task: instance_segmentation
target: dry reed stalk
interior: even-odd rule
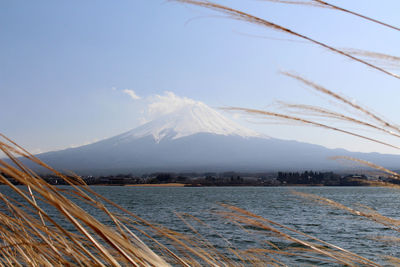
[[[224,262],[225,264],[232,263],[230,260],[217,250],[213,244],[202,236],[196,228],[189,223],[181,214],[175,212],[175,214],[191,231],[195,234],[196,238],[195,243],[196,245],[201,244],[203,245],[213,259],[215,259],[219,262]],[[191,218],[193,218],[192,215]]]
[[[400,189],[400,185],[391,183],[390,182],[378,181],[372,181],[360,180],[358,181],[362,184],[363,183],[369,186],[376,187],[389,187],[395,189]]]
[[[271,254],[275,254],[289,256],[297,256],[301,258],[304,258],[316,260],[320,262],[334,263],[338,263],[335,261],[323,258],[312,256],[308,254],[313,250],[309,250],[297,248],[298,251],[299,249],[299,252],[292,252],[279,250],[279,251],[268,249],[263,249],[257,248],[255,249],[250,249],[246,250],[246,252],[255,253],[262,255],[266,253]]]
[[[283,238],[305,246],[306,247],[322,255],[332,258],[341,262],[347,262],[342,258],[351,258],[358,262],[362,262],[367,265],[374,266],[379,266],[378,264],[356,254],[344,249],[324,241],[312,236],[296,230],[273,221],[267,219],[242,209],[238,207],[233,206],[224,204],[219,204],[223,207],[232,211],[233,212],[222,212],[228,220],[229,219],[239,221],[248,225],[253,225],[272,232]],[[273,227],[272,225],[295,234],[302,236],[317,242],[318,243],[312,243],[308,241],[304,241],[287,234]],[[334,255],[338,253],[336,252],[345,253],[342,255],[347,255],[346,257],[340,256],[338,257]],[[330,251],[324,249],[329,247]]]
[[[333,47],[325,43],[319,41],[272,22],[252,15],[232,8],[211,2],[204,0],[174,0],[172,1],[203,7],[217,11],[230,16],[231,18],[236,20],[248,22],[252,24],[258,25],[279,31],[299,38],[310,42],[326,49],[330,51],[348,58],[390,76],[400,80],[400,75],[396,74],[378,66],[370,63],[362,59],[345,52],[345,51]]]
[[[400,134],[387,129],[379,125],[376,125],[370,122],[364,121],[355,117],[351,117],[347,115],[327,109],[322,107],[309,105],[299,104],[292,104],[283,102],[279,102],[283,108],[289,109],[292,114],[299,114],[302,112],[306,115],[332,119],[335,119],[342,122],[347,122],[354,126],[362,126],[376,130],[392,136],[400,138]]]
[[[370,111],[370,109],[362,107],[362,106],[355,103],[355,102],[348,99],[324,87],[309,80],[305,78],[290,72],[282,72],[282,74],[286,76],[294,79],[317,91],[322,93],[350,107],[354,110],[362,113],[368,116],[372,120],[378,123],[384,127],[390,128],[392,130],[400,134],[400,127],[394,124],[389,122],[383,118],[376,114]]]
[[[207,240],[180,214],[181,219],[195,235],[184,235],[145,220],[111,202],[84,185],[79,177],[73,179],[62,175],[71,185],[71,190],[62,190],[50,185],[23,165],[11,152],[22,155],[44,166],[37,158],[18,147],[12,148],[0,141],[0,148],[16,162],[17,168],[0,159],[0,182],[6,184],[23,199],[22,203],[0,193],[0,201],[9,215],[0,210],[0,236],[4,245],[0,248],[0,265],[31,265],[52,266],[57,264],[83,266],[95,265],[100,266],[119,266],[123,265],[144,266],[168,266],[168,262],[183,266],[239,266],[267,264],[274,266],[287,266],[275,256],[285,254],[270,242],[268,247],[277,248],[278,252],[262,253],[262,249],[244,250],[227,248],[227,252],[237,257],[242,263],[233,260]],[[231,210],[230,219],[241,225],[255,226],[271,230],[274,237],[302,244],[310,249],[302,251],[333,258],[337,262],[349,265],[353,262],[359,262],[371,266],[378,265],[352,253],[332,245],[325,247],[328,243],[315,244],[300,239],[276,229],[265,222],[307,237],[307,235],[274,222],[267,220],[240,209],[222,205]],[[31,196],[29,189],[24,190],[12,184],[4,174],[30,188],[37,199],[55,208],[76,228],[77,232],[70,232],[57,223]],[[113,228],[104,225],[88,214],[78,205],[63,194],[79,199],[107,214],[113,223]],[[131,229],[136,230],[159,248],[159,254],[154,253]],[[157,236],[168,241],[179,255],[169,249],[152,236],[148,232],[153,232]],[[103,201],[123,211],[123,216],[112,212],[101,202]],[[192,216],[184,215],[196,222],[205,225],[202,221]],[[321,258],[309,255],[315,259]],[[145,226],[145,230],[139,229]],[[164,255],[162,259],[159,255]]]
[[[202,226],[207,228],[207,229],[215,234],[229,246],[232,247],[232,243],[230,242],[213,228],[213,227],[196,217],[192,215],[187,213],[183,213],[183,215],[184,215],[199,223]]]
[[[134,265],[135,262],[140,263],[141,256],[140,255],[133,259],[130,253],[134,253],[127,243],[128,235],[124,233],[127,229],[120,219],[109,211],[100,203],[89,196],[86,192],[91,193],[98,197],[90,188],[86,187],[84,192],[80,186],[76,186],[74,182],[81,182],[78,178],[74,180],[59,174],[75,189],[75,196],[105,212],[113,221],[122,240],[118,240],[114,233],[107,233],[107,228],[99,223],[73,203],[66,198],[54,187],[49,185],[38,177],[30,177],[26,174],[31,172],[26,169],[19,170],[4,162],[0,161],[3,166],[0,170],[7,175],[11,176],[19,182],[30,186],[34,192],[38,193],[41,199],[47,203],[56,207],[83,235],[82,240],[88,239],[90,244],[100,251],[101,260],[103,260],[114,266],[118,266],[116,259],[120,260],[122,258]],[[132,216],[136,219],[140,221],[143,225],[150,226],[150,229],[161,236],[174,242],[174,246],[180,251],[189,252],[211,266],[222,265],[217,263],[222,257],[213,258],[218,254],[210,254],[210,252],[200,247],[203,243],[198,239],[194,241],[173,231],[152,225],[148,222],[137,217],[138,216]],[[42,166],[48,167],[32,155],[23,151],[24,150],[19,148],[12,151],[18,154],[22,155],[36,162]],[[4,177],[2,182],[7,184],[19,193],[25,200],[29,201],[25,193],[14,186]],[[46,213],[42,210],[32,201],[28,202],[37,210],[43,213],[46,221],[51,221],[50,225],[53,224],[57,226]],[[114,248],[114,252],[110,254],[104,246],[98,241],[98,237]],[[190,265],[169,251],[169,256],[173,255],[174,259],[183,266],[188,266]],[[146,246],[140,241],[130,232],[130,237],[134,236],[135,245]],[[202,265],[192,257],[194,256],[188,256],[192,265]],[[23,165],[7,151],[6,152],[19,166]],[[85,251],[93,260],[97,260],[93,256],[90,251]],[[148,248],[145,252],[149,254],[154,254]],[[10,146],[4,145],[1,149],[6,150]],[[102,265],[101,261],[97,261],[97,265]],[[90,232],[85,228],[89,226]],[[58,203],[60,197],[62,201]],[[45,236],[40,237],[45,240]],[[80,247],[83,251],[85,247]],[[19,216],[23,216],[21,212]],[[29,178],[35,178],[30,180]]]
[[[281,73],[300,82],[313,89],[326,95],[350,108],[355,112],[359,114],[367,117],[367,120],[360,119],[356,117],[347,115],[320,107],[316,106],[297,104],[290,104],[282,102],[279,102],[281,106],[292,111],[289,115],[285,113],[280,113],[268,111],[247,108],[231,107],[224,108],[222,109],[233,111],[238,111],[253,115],[263,116],[266,118],[272,118],[314,126],[331,130],[343,133],[384,145],[392,148],[399,149],[400,147],[396,145],[360,134],[354,131],[347,130],[321,122],[308,119],[304,117],[291,115],[294,113],[299,115],[303,114],[324,118],[335,119],[342,122],[346,122],[356,126],[361,126],[396,137],[396,138],[400,137],[400,127],[397,125],[389,122],[380,116],[366,108],[322,86],[293,73],[287,72],[283,72]]]
[[[400,28],[383,22],[361,14],[359,13],[354,12],[344,8],[331,4],[325,1],[319,0],[311,0],[321,5],[322,6],[330,8],[347,13],[361,18],[381,25],[392,29],[398,31],[400,31]]]
[[[35,221],[33,217],[13,204],[4,196],[0,194],[0,198],[18,219],[24,223],[17,226],[24,229],[26,234],[34,239],[43,240],[47,247],[50,251],[38,253],[36,256],[40,258],[41,262],[46,265],[45,261],[52,262],[55,255],[59,263],[64,256],[71,257],[66,255],[64,251],[60,252],[55,242],[60,240],[56,238],[61,234],[65,235],[68,239],[63,239],[62,245],[68,244],[67,248],[71,251],[82,251],[85,257],[82,257],[86,263],[92,262],[101,267],[105,263],[115,266],[120,266],[120,262],[129,262],[130,265],[145,265],[149,264],[153,266],[167,266],[168,264],[155,254],[148,253],[150,251],[143,243],[127,240],[127,235],[116,234],[114,230],[106,227],[81,209],[81,208],[59,193],[56,188],[49,185],[36,176],[32,175],[31,171],[27,169],[7,150],[8,146],[3,146],[1,143],[1,148],[12,160],[20,168],[18,169],[1,160],[1,164],[0,171],[6,175],[29,187],[28,194],[10,183],[7,178],[2,175],[0,177],[1,182],[8,185],[17,193],[33,208],[42,215],[41,220],[48,222],[50,226],[40,222]],[[77,238],[59,225],[42,209],[38,206],[37,202],[28,197],[33,190],[43,200],[55,208],[69,220],[71,224],[75,226],[77,230],[81,232],[81,238],[90,242],[91,247],[87,247],[80,242]],[[23,256],[29,265],[35,265],[32,259],[37,259],[31,255],[28,257],[20,251],[19,255]],[[111,216],[121,234],[122,230],[115,216]],[[86,194],[86,200],[90,200],[95,204],[97,204],[95,200],[88,198]],[[14,226],[13,232],[17,232],[18,228]],[[13,152],[22,153],[20,150],[16,149]],[[78,195],[83,192],[79,188]],[[104,241],[107,247],[100,243]],[[30,233],[26,232],[26,229],[30,229]],[[93,248],[97,251],[93,254]],[[30,154],[25,156],[32,157]],[[29,251],[30,255],[34,252]],[[17,242],[9,242],[16,244]],[[49,226],[55,227],[54,229]]]
[[[262,0],[265,1],[279,3],[285,4],[304,5],[323,8],[327,8],[346,13],[363,19],[389,28],[400,32],[400,28],[397,27],[381,21],[347,9],[341,7],[321,0],[299,1],[274,0]]]
[[[9,186],[24,199],[40,218],[39,220],[17,206],[6,196],[0,195],[0,199],[5,203],[13,218],[5,214],[0,221],[0,232],[3,240],[6,244],[0,251],[2,263],[20,266],[24,264],[50,266],[60,262],[71,265],[70,259],[80,266],[95,264],[101,266],[110,265],[119,267],[121,262],[135,266],[168,266],[167,262],[142,242],[128,227],[138,223],[163,238],[169,240],[182,257],[173,252],[138,227],[133,227],[158,245],[162,253],[171,257],[175,263],[184,266],[200,266],[204,263],[213,266],[234,265],[234,262],[230,262],[199,234],[197,230],[182,217],[182,221],[196,234],[197,238],[190,237],[148,222],[129,212],[125,213],[134,219],[121,217],[109,211],[103,204],[88,195],[93,194],[100,199],[105,200],[88,187],[84,187],[83,181],[76,175],[74,179],[65,176],[45,164],[10,140],[3,136],[16,147],[0,142],[1,149],[18,167],[14,167],[0,160],[0,171],[27,186],[28,192],[21,190],[10,183],[6,177],[0,175],[0,181]],[[332,261],[351,266],[357,264],[375,266],[379,265],[358,255],[308,235],[232,206],[223,206],[232,212],[220,212],[231,221],[240,225],[253,226],[271,232],[274,237],[278,237],[305,246],[301,251],[331,258],[332,260],[305,255],[309,257],[332,263]],[[115,228],[107,227],[88,214],[54,187],[49,185],[33,172],[25,167],[12,153],[22,156],[52,171],[72,186],[77,197],[107,214],[114,224]],[[304,39],[396,78],[400,76],[355,56],[357,53],[348,52],[335,48],[276,24],[237,10],[205,1],[177,0],[177,1],[205,7],[220,11],[237,19],[264,26]],[[255,249],[241,251],[228,249],[245,264],[259,265],[268,263],[273,266],[284,266],[286,265],[268,254],[295,255],[299,254],[278,250]],[[288,115],[242,108],[231,108],[231,109],[309,124],[349,134],[375,142],[397,148],[398,147],[381,141],[320,123]],[[293,74],[285,73],[287,75],[313,87],[366,114],[376,122],[399,133],[399,128],[385,121],[371,112],[355,105],[334,93]],[[78,235],[68,231],[56,223],[38,204],[34,193],[43,201],[57,209],[79,231]],[[325,199],[317,200],[362,216],[392,227],[397,226],[400,222],[375,213],[363,213]],[[395,135],[384,128],[354,118],[320,109],[307,107],[315,112],[373,128]],[[391,26],[319,0],[313,0],[317,5],[331,8],[355,15],[386,26]],[[303,240],[284,232],[278,228],[312,239],[315,243]],[[295,1],[276,1],[293,4]],[[112,203],[122,211],[126,211]],[[299,105],[298,108],[308,109]]]
[[[324,6],[318,3],[311,0],[312,1],[298,1],[280,0],[264,0],[262,1],[277,3],[285,4],[298,5],[306,5],[311,6],[324,7]]]
[[[271,232],[277,236],[283,239],[309,248],[308,252],[312,252],[332,259],[337,263],[348,266],[352,266],[355,262],[364,264],[370,266],[378,266],[380,265],[365,261],[354,258],[351,260],[347,257],[341,254],[336,251],[330,251],[314,243],[300,239],[285,233],[270,225],[262,222],[258,220],[234,213],[225,213],[224,217],[228,220],[236,221],[245,225],[251,226],[264,231]]]
[[[57,263],[71,264],[67,259],[74,259],[77,265],[86,265],[95,264],[101,266],[109,265],[119,266],[121,261],[136,266],[168,266],[166,262],[146,246],[127,226],[127,220],[111,212],[102,204],[88,195],[95,193],[89,189],[83,190],[75,184],[84,185],[79,177],[74,180],[57,172],[18,146],[15,148],[2,142],[1,148],[17,167],[0,160],[0,171],[27,186],[28,193],[12,185],[5,176],[1,175],[0,180],[9,186],[25,200],[40,218],[39,220],[19,207],[6,196],[0,194],[0,198],[6,205],[8,210],[13,217],[3,213],[0,219],[0,231],[3,242],[8,244],[0,248],[1,260],[4,264],[23,266],[20,264],[51,266]],[[305,246],[301,252],[313,252],[330,258],[337,262],[347,265],[362,264],[373,266],[378,266],[377,264],[350,252],[300,232],[232,206],[224,206],[233,212],[222,212],[229,220],[244,225],[248,225],[272,232],[276,236]],[[197,240],[168,229],[154,225],[133,215],[133,218],[143,225],[148,226],[150,230],[171,241],[177,250],[184,254],[186,258],[181,258],[159,243],[161,250],[167,252],[178,264],[189,266],[188,262],[197,267],[202,264],[193,257],[198,257],[203,262],[213,266],[223,265],[226,260],[208,241],[203,239],[196,229],[181,217],[182,221],[197,235]],[[33,172],[25,167],[12,153],[21,155],[52,171],[67,181],[75,190],[75,195],[104,212],[110,217],[116,228],[111,229],[100,223],[53,187],[43,181]],[[220,11],[237,19],[264,26],[304,39],[396,78],[400,78],[399,76],[355,56],[361,54],[340,50],[276,24],[237,10],[205,1],[177,0],[177,1],[205,7]],[[269,249],[251,249],[243,251],[230,250],[244,263],[260,264],[268,263],[274,266],[285,266],[285,264],[266,254],[297,255],[296,253]],[[316,122],[282,114],[242,108],[230,108],[236,110],[300,122],[349,134],[396,148],[398,147],[370,138]],[[293,74],[285,74],[317,89],[364,113],[382,125],[400,132],[398,127],[390,124],[374,114],[358,106],[334,93]],[[43,201],[53,206],[79,230],[80,235],[71,233],[56,223],[37,203],[34,193]],[[326,199],[302,195],[330,205],[393,227],[400,225],[397,221],[375,213],[363,213]],[[297,105],[296,108],[313,111],[322,114],[380,130],[398,137],[398,135],[378,126],[327,110]],[[310,2],[288,1],[274,1],[289,4],[307,4],[330,8],[348,13],[394,29],[400,29],[320,0]],[[277,226],[296,234],[304,236],[320,243],[320,244],[302,240],[278,230]],[[334,261],[305,255],[303,256],[330,262]],[[373,57],[383,57],[380,54],[364,54]],[[389,173],[389,170],[379,169]],[[155,242],[154,238],[147,236]],[[384,57],[389,60],[395,59]],[[399,259],[390,258],[394,261]]]
[[[360,216],[362,217],[383,225],[400,233],[400,221],[380,214],[380,213],[373,211],[366,212],[354,209],[339,203],[330,199],[319,196],[313,194],[309,194],[300,192],[293,192],[293,194],[297,195],[304,198],[309,199],[316,202],[332,207],[339,209],[344,210],[354,215]]]
[[[346,52],[355,56],[362,57],[374,64],[376,65],[385,66],[386,68],[399,69],[400,67],[400,57],[377,52],[367,51],[359,49],[342,49]]]
[[[385,256],[384,259],[385,257],[388,262],[393,264],[393,266],[399,266],[400,264],[400,258],[399,258],[392,256]]]
[[[390,175],[390,177],[396,179],[400,179],[400,175],[397,173],[381,166],[368,161],[346,156],[336,156],[330,158],[334,160],[342,159],[350,161],[356,162],[365,166],[367,166],[372,168],[383,172]]]
[[[371,236],[370,239],[384,243],[390,243],[394,245],[398,244],[400,242],[400,238],[399,237],[389,236]]]
[[[314,126],[343,133],[357,137],[396,149],[400,149],[400,147],[383,141],[366,136],[353,132],[324,124],[319,122],[313,121],[299,117],[294,116],[280,113],[255,109],[236,107],[227,107],[223,110],[240,111],[248,114],[262,116],[266,118],[276,118],[287,121],[301,123],[307,125]]]

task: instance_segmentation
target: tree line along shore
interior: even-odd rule
[[[125,185],[148,186],[188,186],[192,187],[199,186],[295,186],[366,186],[375,185],[383,182],[398,183],[398,181],[385,176],[352,173],[340,174],[333,172],[325,172],[305,171],[303,172],[280,172],[258,173],[225,172],[219,173],[212,172],[202,173],[184,173],[160,172],[145,174],[138,176],[131,174],[124,174],[101,176],[81,176],[80,179],[88,185],[117,185],[121,186]],[[44,180],[50,184],[57,185],[66,185],[66,181],[58,176],[48,175],[40,175]],[[74,176],[67,176],[72,180],[79,181]],[[11,182],[18,185],[18,182],[10,178]]]

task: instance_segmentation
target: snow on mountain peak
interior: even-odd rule
[[[172,93],[167,93],[167,96],[158,96],[160,100],[149,105],[149,113],[158,115],[154,119],[132,130],[121,135],[120,138],[124,139],[129,138],[139,138],[147,136],[152,136],[156,142],[160,142],[164,138],[176,139],[187,136],[199,133],[208,133],[220,135],[234,135],[244,137],[261,137],[263,136],[254,131],[241,126],[225,117],[215,110],[211,108],[202,102],[197,101],[187,98],[181,98]]]

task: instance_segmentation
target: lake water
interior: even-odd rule
[[[225,222],[212,212],[220,209],[217,203],[228,203],[245,209],[266,218],[280,223],[357,253],[368,258],[382,262],[382,255],[400,256],[400,242],[384,242],[375,240],[382,236],[399,236],[395,231],[376,223],[351,214],[345,211],[319,204],[292,194],[293,190],[301,192],[316,194],[333,200],[350,207],[356,207],[360,204],[374,209],[383,215],[396,219],[400,219],[400,191],[395,189],[367,187],[236,187],[162,188],[118,187],[95,187],[96,191],[140,216],[173,229],[180,230],[185,225],[173,212],[182,212],[189,213],[210,224],[213,229],[239,248],[250,247],[257,245],[254,237],[240,231],[234,226]],[[206,237],[213,243],[223,246],[223,242],[218,242],[219,236],[211,233]]]
[[[388,188],[362,187],[177,187],[173,188],[149,187],[121,187],[97,186],[92,188],[105,197],[140,216],[153,222],[181,232],[189,232],[183,221],[176,216],[174,212],[188,213],[207,223],[211,228],[198,226],[202,235],[219,248],[229,246],[241,249],[255,247],[259,247],[263,239],[268,240],[268,236],[247,234],[215,212],[223,210],[217,203],[228,203],[247,210],[268,219],[272,220],[339,246],[381,263],[384,255],[400,257],[400,242],[376,240],[383,236],[389,236],[400,237],[397,232],[387,227],[351,214],[345,211],[319,204],[292,194],[292,191],[311,193],[331,199],[347,206],[354,207],[358,205],[364,205],[376,210],[383,215],[396,219],[400,219],[400,190]],[[297,266],[320,265],[317,261],[303,262],[299,261]],[[0,191],[8,191],[3,186]]]

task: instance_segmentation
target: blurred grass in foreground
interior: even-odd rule
[[[14,164],[0,160],[0,182],[10,187],[12,191],[18,195],[18,199],[0,193],[0,233],[1,239],[0,266],[55,266],[59,265],[76,266],[211,266],[258,266],[262,265],[281,266],[293,265],[301,257],[310,262],[352,266],[356,265],[371,266],[380,265],[356,254],[314,237],[234,206],[220,203],[220,209],[217,213],[221,218],[243,230],[250,238],[261,240],[259,247],[249,248],[235,248],[228,244],[224,247],[217,247],[202,236],[198,230],[200,226],[212,231],[212,226],[188,214],[176,214],[181,220],[183,226],[190,230],[183,234],[142,219],[133,213],[104,198],[83,183],[79,177],[69,178],[51,168],[4,136],[0,148]],[[24,157],[48,169],[71,185],[69,190],[50,185],[21,163],[19,156]],[[93,206],[97,212],[106,215],[111,223],[104,224],[84,210],[81,203]],[[386,224],[395,222],[381,216],[377,222]],[[49,206],[57,211],[57,219],[48,213]],[[369,214],[360,214],[348,208],[350,212],[372,219]],[[24,186],[16,186],[11,183],[12,178]],[[109,205],[118,209],[118,213],[108,210]],[[319,197],[318,202],[328,201]],[[345,208],[337,203],[334,207]]]
[[[302,258],[318,264],[354,266],[380,266],[379,264],[339,247],[304,233],[236,207],[221,203],[218,214],[227,221],[236,225],[252,238],[262,240],[263,246],[243,249],[229,246],[218,248],[203,237],[194,225],[212,229],[212,226],[188,214],[176,214],[191,232],[183,234],[152,223],[145,220],[104,198],[86,186],[78,176],[71,178],[67,177],[48,166],[3,135],[1,135],[0,148],[14,164],[0,159],[0,182],[6,185],[24,201],[18,200],[0,193],[0,266],[167,266],[171,265],[188,266],[293,266],[295,259]],[[285,72],[283,74],[298,81],[323,94],[352,110],[352,115],[340,113],[320,107],[297,104],[280,103],[289,113],[278,113],[269,111],[234,107],[228,109],[268,118],[276,118],[324,128],[348,134],[398,149],[398,146],[351,131],[317,121],[322,118],[344,122],[374,130],[396,137],[400,137],[400,127],[384,119],[365,108],[297,74]],[[399,57],[354,49],[339,49],[271,22],[231,8],[207,1],[185,0],[175,1],[209,8],[225,14],[234,19],[256,24],[288,34],[312,43],[392,77],[400,79],[399,75],[388,70],[384,67],[400,63]],[[399,232],[400,222],[382,215],[367,208],[362,211],[347,207],[334,201],[310,194],[295,193],[300,196],[350,213],[386,226]],[[21,156],[46,168],[63,179],[71,186],[71,190],[64,190],[48,184],[19,160]],[[312,7],[328,8],[347,13],[399,32],[397,27],[385,23],[319,0],[301,1],[288,1],[274,0],[278,3],[308,5]],[[87,212],[79,205],[80,201],[96,208],[98,212],[106,215],[112,223],[105,225]],[[398,174],[377,165],[357,159],[346,158],[384,172],[392,178],[399,178]],[[53,207],[68,225],[68,229],[52,216],[48,212],[41,203]],[[386,258],[390,264],[399,265],[400,259],[391,256]],[[109,210],[108,204],[120,210],[118,214]],[[25,186],[14,186],[9,179],[13,179]],[[396,237],[385,237],[385,240],[397,241]],[[378,184],[373,185],[392,186],[389,184]],[[286,246],[277,246],[279,242]]]

